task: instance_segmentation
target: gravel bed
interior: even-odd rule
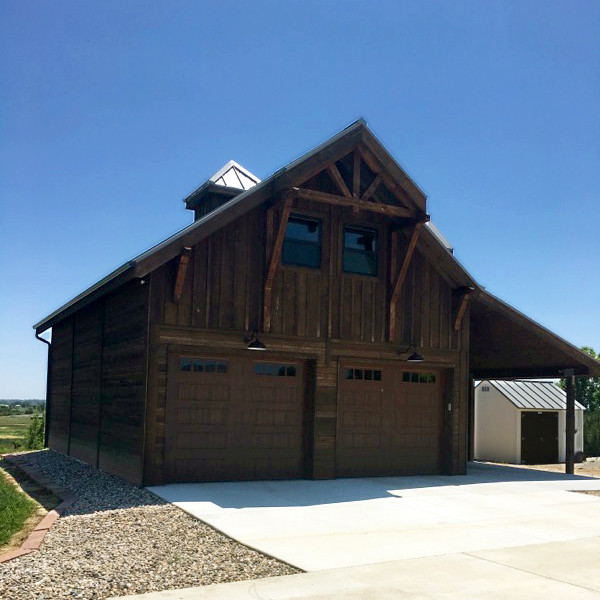
[[[0,598],[15,600],[43,600],[68,598],[103,599],[107,597],[298,573],[296,569],[235,542],[149,492],[70,458],[51,451],[41,451],[28,454],[28,461],[47,476],[51,476],[59,485],[73,492],[79,497],[48,533],[39,551],[0,565]]]

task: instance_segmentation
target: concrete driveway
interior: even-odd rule
[[[248,482],[169,485],[149,488],[155,493],[243,543],[303,569],[306,574],[152,594],[146,598],[176,599],[267,598],[273,599],[368,598],[454,598],[569,599],[600,598],[600,497],[571,491],[600,490],[600,479],[473,463],[466,476],[368,478],[315,481]]]
[[[237,540],[243,543],[307,571],[312,571],[464,552],[470,552],[586,538],[600,535],[600,496],[574,493],[568,490],[600,490],[600,480],[524,469],[472,463],[467,476],[442,476],[345,479],[318,481],[309,480],[196,484],[177,484],[148,488],[158,495]]]

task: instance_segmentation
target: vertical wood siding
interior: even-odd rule
[[[51,409],[49,428],[49,448],[67,454],[138,484],[142,482],[142,468],[146,370],[147,304],[147,288],[135,281],[125,285],[117,291],[81,310],[53,327],[52,340],[52,371],[50,379]]]
[[[62,453],[68,454],[70,429],[71,395],[72,366],[73,358],[73,321],[71,317],[53,326],[51,350],[52,354],[50,380],[51,403],[52,407],[48,431],[48,443],[50,448]]]

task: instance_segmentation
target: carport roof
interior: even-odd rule
[[[520,409],[553,410],[566,410],[566,392],[553,382],[514,380],[486,380],[500,392],[515,406]],[[577,410],[585,410],[585,407],[576,401],[575,405]]]

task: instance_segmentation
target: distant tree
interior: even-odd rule
[[[37,407],[31,419],[24,442],[26,449],[36,450],[44,448],[45,428],[45,419],[44,412]]]
[[[595,378],[575,377],[575,383],[576,399],[587,408],[584,414],[584,451],[589,456],[596,456],[600,455],[600,377]],[[581,349],[595,359],[600,360],[600,353],[596,353],[592,347],[582,347]],[[558,384],[562,389],[566,389],[566,379],[561,379]]]

